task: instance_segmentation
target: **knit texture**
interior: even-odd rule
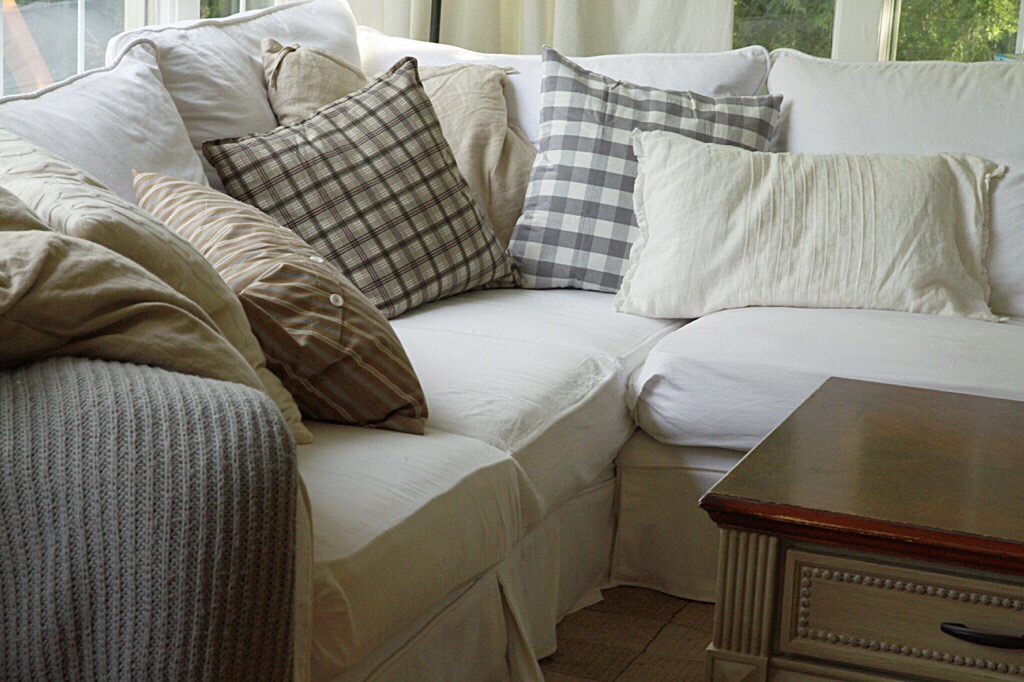
[[[279,411],[264,394],[240,385],[177,374],[162,369],[96,360],[57,358],[0,373],[0,679],[286,679],[291,673],[296,472],[293,440]]]

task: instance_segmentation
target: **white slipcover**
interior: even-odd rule
[[[505,559],[531,526],[538,522],[538,508],[520,467],[504,453],[477,441],[431,429],[423,436],[313,422],[308,422],[316,443],[298,447],[298,462],[311,502],[314,557],[312,596],[313,679],[323,679],[343,672],[457,589]]]
[[[657,441],[642,430],[638,430],[623,447],[616,461],[618,484],[618,515],[611,578],[614,583],[642,586],[692,600],[714,601],[716,596],[719,529],[699,505],[699,499],[739,462],[744,453],[721,449],[670,445]]]
[[[123,50],[114,53],[109,66],[84,72],[37,91],[0,98],[0,127],[41,146],[87,173],[125,200],[135,203],[132,169],[156,170],[178,178],[202,184],[206,183],[202,167],[189,142],[188,135],[172,99],[163,86],[157,62],[155,43],[143,40],[123,43]]]
[[[359,52],[355,37],[355,20],[345,0],[300,0],[293,3],[235,15],[229,18],[181,22],[129,31],[114,37],[107,46],[108,63],[128,42],[144,37],[157,45],[159,66],[164,84],[173,99],[196,151],[201,155],[201,145],[205,141],[271,130],[278,124],[268,99],[260,49],[262,38],[271,37],[286,45],[296,44],[320,48],[353,63],[359,63]],[[215,171],[203,160],[211,185],[220,190],[223,186]],[[159,168],[139,168],[147,171],[166,172]]]
[[[888,311],[778,308],[748,308],[714,313],[691,323],[661,340],[631,380],[629,400],[637,421],[648,434],[665,443],[745,450],[752,448],[828,378],[834,376],[1024,400],[1024,328],[1020,320],[998,323]]]
[[[726,52],[683,54],[641,54],[583,57],[574,60],[583,67],[611,77],[642,85],[672,90],[693,91],[712,96],[739,95],[753,95],[761,90],[767,77],[768,55],[764,47],[752,46]],[[359,47],[364,72],[371,76],[384,71],[404,56],[414,56],[425,66],[443,65],[457,62],[477,62],[515,69],[516,73],[510,75],[511,92],[507,93],[511,123],[520,127],[535,145],[539,137],[541,78],[541,63],[539,55],[504,55],[480,53],[456,47],[388,36],[372,28],[360,26],[358,30]]]
[[[846,63],[811,57],[792,50],[773,51],[768,86],[770,93],[783,95],[783,118],[779,141],[780,150],[809,153],[889,153],[928,154],[938,152],[960,152],[974,154],[1008,167],[1007,176],[996,182],[992,200],[992,234],[988,263],[992,292],[989,306],[998,314],[1024,317],[1024,146],[1024,70],[1017,64],[1002,62],[974,63],[912,62]]]
[[[562,291],[490,290],[459,296],[427,306],[393,321],[397,332],[424,387],[429,409],[428,426],[481,440],[513,456],[523,468],[548,512],[585,489],[613,476],[611,465],[617,451],[634,430],[625,405],[626,377],[658,339],[676,327],[676,323],[615,314],[611,307],[612,295]]]

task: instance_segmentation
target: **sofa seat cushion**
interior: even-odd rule
[[[634,429],[625,404],[626,378],[660,337],[675,328],[675,324],[613,313],[610,295],[572,291],[552,292],[502,291],[494,290],[461,295],[392,321],[423,385],[430,412],[427,426],[476,438],[512,455],[522,466],[548,512],[586,488],[611,478],[613,458]]]
[[[505,289],[476,291],[423,306],[392,321],[395,328],[451,331],[485,337],[575,348],[588,354],[610,356],[620,362],[627,375],[642,363],[648,352],[658,340],[681,325],[677,322],[616,313],[613,306],[614,294],[573,290],[535,290]]]
[[[630,435],[634,426],[625,407],[625,375],[613,358],[561,346],[491,338],[455,332],[398,328],[397,332],[422,383],[429,407],[428,427],[480,440],[515,458],[524,469],[544,505],[545,514],[591,485],[612,478],[611,464],[619,447]]]
[[[706,446],[746,450],[753,447],[831,376],[1024,400],[1024,320],[1014,319],[1002,324],[911,313],[861,310],[774,308],[749,308],[714,313],[693,322],[663,339],[651,352],[645,366],[631,377],[629,401],[640,427],[657,439],[670,444]]]
[[[422,436],[316,422],[309,422],[316,443],[298,449],[298,465],[309,493],[314,541],[313,612],[313,677],[324,680],[349,667],[455,590],[502,561],[537,518],[537,507],[519,465],[505,454],[476,440],[430,429]]]

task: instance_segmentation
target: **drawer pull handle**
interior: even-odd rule
[[[945,622],[941,624],[940,628],[943,633],[964,641],[978,645],[1003,649],[1024,649],[1024,636],[1014,636],[983,632],[971,629],[960,623]]]

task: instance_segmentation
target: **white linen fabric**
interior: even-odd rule
[[[759,93],[767,80],[769,57],[764,47],[753,46],[731,51],[702,54],[619,54],[573,59],[581,67],[615,79],[664,90],[689,91],[712,97],[754,95]],[[385,71],[404,56],[415,56],[422,66],[440,66],[455,63],[484,63],[515,70],[509,77],[510,89],[506,91],[510,122],[523,130],[529,140],[536,145],[540,135],[541,60],[539,54],[528,55],[488,54],[446,45],[392,37],[364,25],[357,29],[363,72],[370,77]]]
[[[605,293],[567,290],[515,290],[503,289],[476,291],[425,305],[392,321],[396,328],[444,331],[549,346],[564,346],[595,356],[602,355],[616,358],[627,375],[639,366],[657,341],[680,326],[677,322],[617,314],[612,306],[613,296]]]
[[[611,579],[614,583],[641,586],[693,600],[714,602],[717,597],[718,527],[699,506],[699,499],[737,464],[744,453],[725,449],[671,445],[657,441],[642,430],[637,430],[622,448],[616,460],[619,498],[615,547],[612,563]]]
[[[656,52],[673,53],[727,50],[732,42],[732,0],[444,0],[441,37],[443,41],[476,50],[512,53],[537,53],[544,44],[577,55]],[[359,21],[391,34],[426,39],[429,25],[429,0],[352,0],[352,6]]]
[[[778,144],[781,151],[812,153],[886,153],[927,154],[939,152],[959,152],[977,155],[1008,167],[1008,174],[996,183],[992,199],[992,236],[987,265],[992,292],[989,305],[996,314],[1024,316],[1024,204],[1024,98],[1024,69],[1012,63],[893,62],[871,63],[844,63],[807,56],[791,50],[775,50],[768,86],[770,92],[783,95],[784,120]]]
[[[155,43],[145,40],[123,43],[123,48],[113,54],[109,66],[84,72],[34,92],[0,98],[0,127],[37,144],[74,165],[127,201],[135,203],[132,170],[159,168],[166,174],[186,180],[206,184],[200,161],[189,143],[187,132],[170,96],[164,88],[157,63]]]
[[[268,99],[260,46],[264,38],[273,38],[284,44],[298,44],[318,48],[354,64],[360,63],[355,34],[355,20],[345,0],[300,0],[292,3],[223,18],[184,22],[129,31],[116,36],[107,44],[108,63],[129,43],[139,38],[146,38],[156,45],[161,76],[183,121],[194,148],[201,157],[202,142],[271,130],[277,126],[277,120]],[[211,186],[219,190],[223,187],[215,171],[203,161]],[[166,167],[135,167],[139,170],[172,174]]]
[[[831,376],[836,376],[1024,401],[1024,326],[1018,317],[1005,324],[992,324],[973,320],[888,311],[779,308],[752,308],[714,313],[693,322],[663,339],[651,352],[644,366],[632,376],[628,400],[636,420],[647,433],[665,443],[750,450]]]
[[[465,680],[541,680],[537,660],[555,652],[557,622],[570,611],[600,600],[599,588],[607,584],[614,527],[615,482],[611,480],[581,492],[522,538],[507,558],[465,587],[460,587],[406,626],[354,666],[331,678],[340,681],[438,679]]]
[[[611,461],[634,428],[625,406],[626,378],[656,342],[677,327],[676,323],[617,315],[611,310],[611,295],[544,291],[496,290],[476,292],[426,306],[392,321],[422,383],[430,405],[429,427],[476,438],[512,455],[523,468],[548,512],[585,488],[612,478]]]
[[[634,198],[640,230],[615,307],[622,312],[665,318],[694,318],[720,310],[750,306],[787,306],[817,308],[862,308],[924,313],[996,321],[987,305],[989,291],[982,264],[988,241],[989,182],[1005,169],[972,155],[821,155],[761,153],[715,144],[705,144],[672,132],[632,132],[640,168]]]
[[[315,422],[309,423],[316,442],[298,449],[298,464],[311,500],[314,546],[312,654],[313,679],[326,679],[353,665],[462,585],[473,580],[507,557],[531,525],[538,523],[536,503],[520,467],[505,454],[476,440],[432,430],[421,436]]]
[[[408,329],[396,324],[396,331],[413,364],[428,397],[430,410],[427,426],[477,439],[513,456],[524,469],[540,498],[546,513],[586,487],[614,477],[610,466],[618,449],[634,429],[624,402],[626,377],[612,357],[594,356],[568,347],[498,339],[441,331]]]

